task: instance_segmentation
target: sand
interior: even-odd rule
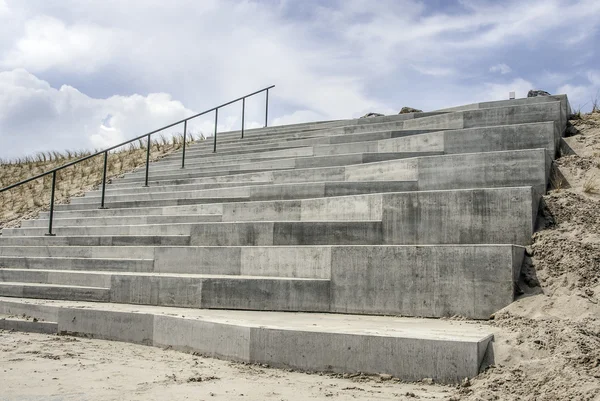
[[[368,377],[340,378],[327,375],[301,373],[218,360],[176,351],[126,343],[52,335],[0,331],[0,401],[44,400],[60,401],[111,400],[276,400],[353,400],[358,399],[381,400],[443,400],[454,392],[454,388],[421,383],[412,384],[402,383],[387,377]]]
[[[462,400],[600,400],[600,202],[598,178],[600,174],[600,112],[570,122],[581,132],[566,140],[577,154],[558,158],[554,165],[565,179],[552,183],[557,187],[544,196],[537,231],[530,246],[519,285],[523,294],[512,304],[497,313],[489,324],[495,333],[496,365],[471,381],[471,386],[463,388],[451,399]]]

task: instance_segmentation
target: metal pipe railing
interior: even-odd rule
[[[145,174],[144,187],[148,187],[149,183],[149,169],[151,146],[151,135],[172,127],[182,123],[184,124],[182,160],[182,168],[185,168],[185,158],[187,135],[187,121],[215,111],[215,121],[213,147],[213,152],[217,152],[217,135],[218,113],[219,109],[242,100],[242,139],[244,134],[245,114],[245,99],[266,91],[265,120],[265,127],[267,127],[268,119],[268,91],[276,86],[272,85],[209,109],[134,138],[90,155],[83,157],[48,171],[0,189],[0,193],[4,192],[30,182],[46,176],[52,173],[52,186],[51,191],[48,233],[46,235],[53,236],[53,221],[55,201],[55,192],[57,172],[61,170],[97,156],[104,154],[103,172],[102,179],[102,192],[100,206],[101,209],[105,209],[105,198],[107,177],[108,155],[110,151],[133,142],[147,138]]]
[[[104,155],[103,175],[102,184],[102,189],[101,202],[100,209],[106,209],[105,204],[105,192],[106,188],[107,172],[108,152],[105,152]]]

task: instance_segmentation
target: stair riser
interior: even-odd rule
[[[101,246],[4,246],[0,246],[0,257],[61,257],[84,258],[93,258],[132,259],[154,259],[155,255],[155,247],[151,246],[125,246],[121,247]],[[177,247],[174,249],[181,249]]]
[[[70,300],[98,302],[110,302],[110,291],[107,289],[95,289],[87,288],[87,289],[71,287],[51,287],[37,286],[33,287],[23,286],[6,286],[0,283],[0,296],[37,299]]]
[[[210,216],[206,215],[202,216],[186,215],[184,216],[153,216],[121,217],[109,218],[103,217],[95,218],[63,219],[55,218],[53,221],[53,227],[76,226],[89,225],[93,226],[104,225],[132,225],[155,224],[166,224],[171,223],[175,224],[201,222],[218,222],[222,220],[221,215],[216,215]],[[23,221],[21,226],[25,228],[34,227],[48,227],[48,220],[42,219],[35,220]]]
[[[154,261],[150,260],[135,260],[117,259],[113,260],[105,259],[84,259],[66,258],[62,259],[48,258],[25,258],[4,256],[0,258],[0,267],[10,268],[31,269],[47,269],[70,270],[86,270],[109,271],[140,272],[150,272],[154,271]]]
[[[98,209],[91,206],[87,209],[82,210],[64,211],[55,211],[54,217],[58,219],[64,218],[97,217],[117,217],[130,216],[134,217],[145,216],[168,216],[198,214],[202,215],[209,214],[222,214],[222,204],[201,204],[199,205],[173,206],[169,207],[153,207],[134,209],[130,208],[118,209],[120,208]],[[42,212],[38,217],[42,219],[47,219],[49,215],[48,212]]]
[[[129,188],[115,189],[111,189],[107,188],[105,195],[112,196],[130,195],[152,193],[162,193],[193,191],[209,189],[230,188],[241,186],[270,185],[270,182],[232,182],[230,183],[217,183],[195,184],[184,185],[162,186],[152,186],[146,187],[135,185]],[[90,191],[85,197],[91,197],[99,199],[101,193],[98,191]]]
[[[110,288],[111,284],[111,275],[109,274],[86,272],[74,272],[39,270],[30,270],[8,269],[0,269],[0,282],[38,283],[45,284],[51,284],[69,286],[97,287],[100,288]]]
[[[233,278],[211,279],[152,277],[111,276],[110,289],[67,287],[7,285],[0,282],[0,297],[23,297],[37,299],[48,299],[76,301],[111,302],[120,303],[213,309],[243,309],[256,310],[324,312],[329,310],[329,282],[325,280],[280,280],[260,279],[244,280]]]
[[[18,236],[0,236],[0,246],[20,245],[23,246],[118,246],[187,246],[190,244],[190,236],[159,236],[155,235],[147,236],[112,236],[73,236],[69,237],[49,236],[28,237]]]

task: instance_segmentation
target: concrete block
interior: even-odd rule
[[[0,318],[0,330],[16,331],[21,332],[39,333],[44,334],[56,334],[58,326],[56,322],[35,321],[29,320],[16,319],[6,318]]]
[[[385,244],[495,244],[501,243],[525,245],[530,243],[533,232],[531,203],[533,199],[532,189],[528,187],[515,188],[445,191],[440,191],[387,194],[382,195],[383,240]]]
[[[155,319],[154,332],[154,346],[171,347],[175,349],[186,351],[195,351],[207,356],[231,360],[248,362],[250,350],[250,328],[234,324],[228,324],[160,315],[156,315]]]
[[[59,332],[68,334],[81,335],[88,337],[150,345],[153,344],[154,315],[147,313],[123,312],[104,310],[65,308],[60,308],[58,312],[58,322]]]
[[[344,222],[330,221],[332,222],[277,222],[273,223],[273,241],[272,245],[324,245],[335,244],[356,245],[369,244],[373,245],[382,243],[382,225],[380,221]]]
[[[192,228],[190,244],[196,246],[250,246],[273,245],[273,222],[252,222],[250,223],[219,223],[196,225]]]
[[[161,273],[180,273],[203,274],[220,274],[237,275],[241,274],[241,249],[238,247],[226,247],[194,246],[192,247],[164,247],[156,248],[155,271]]]
[[[218,309],[274,310],[283,311],[308,311],[325,312],[329,311],[329,280],[318,279],[272,278],[245,277],[228,277],[211,278],[203,280],[202,295],[202,304],[203,308]]]
[[[171,306],[194,307],[202,307],[202,286],[203,280],[200,278],[188,277],[151,276],[129,275],[113,275],[111,279],[110,298],[112,302],[151,305]]]
[[[247,276],[265,276],[310,278],[329,279],[330,275],[331,255],[331,247],[325,246],[306,246],[302,247],[290,246],[277,246],[267,247],[242,247],[236,249],[241,249],[241,274]]]
[[[433,317],[447,317],[457,315],[478,319],[487,319],[492,313],[512,303],[514,294],[514,275],[519,258],[522,260],[523,248],[510,246],[463,245],[458,246],[333,247],[332,251],[331,284],[332,293],[331,304],[333,312],[368,314],[382,314]]]

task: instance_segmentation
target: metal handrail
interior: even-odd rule
[[[81,158],[35,176],[0,189],[0,193],[17,187],[43,177],[52,173],[52,183],[49,218],[49,229],[46,235],[50,236],[54,236],[52,230],[56,179],[56,175],[58,171],[99,155],[104,154],[102,189],[101,202],[100,209],[106,209],[105,204],[105,196],[108,153],[117,148],[142,139],[147,137],[147,145],[144,187],[148,187],[149,171],[149,164],[151,144],[151,135],[172,127],[184,123],[182,162],[181,169],[185,168],[185,157],[187,133],[187,121],[215,111],[215,120],[213,146],[213,153],[217,153],[217,134],[218,112],[219,109],[242,100],[242,111],[241,138],[244,138],[245,112],[245,99],[266,91],[265,119],[265,127],[268,127],[268,114],[269,90],[275,87],[275,84],[209,109],[165,126],[98,152]]]

